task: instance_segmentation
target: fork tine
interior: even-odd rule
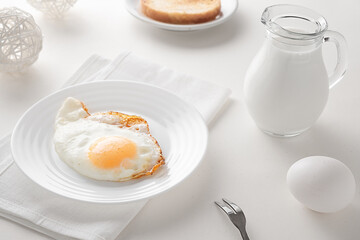
[[[244,213],[241,208],[234,203],[224,198],[222,199],[224,203],[222,203],[215,201],[216,206],[217,205],[227,214],[231,221],[240,232],[241,236],[242,236],[243,240],[249,240],[249,238],[247,234],[245,226],[246,224],[246,219]]]
[[[238,212],[242,212],[242,210],[239,206],[232,202],[224,198],[222,200],[234,210],[232,211]]]
[[[215,201],[215,204],[223,210],[227,215],[234,214],[236,213],[232,210],[234,209],[232,209],[226,205],[222,203]]]

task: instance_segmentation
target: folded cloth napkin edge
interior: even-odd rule
[[[85,232],[51,218],[45,216],[29,209],[25,208],[18,204],[10,202],[0,197],[0,206],[4,206],[3,210],[4,209],[9,209],[4,211],[0,209],[0,215],[4,217],[15,221],[24,225],[25,226],[35,230],[52,237],[57,236],[57,240],[59,236],[63,236],[62,240],[63,239],[73,239],[57,232],[51,231],[52,225],[56,225],[56,227],[62,229],[62,233],[70,231],[78,236],[76,237],[81,237],[85,239],[94,240],[104,240],[106,239],[97,234],[90,232]],[[12,210],[12,212],[9,211]]]

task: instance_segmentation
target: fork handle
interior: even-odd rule
[[[245,229],[246,228],[242,229],[239,229],[241,235],[243,240],[250,240]]]

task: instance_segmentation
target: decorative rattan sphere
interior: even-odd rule
[[[42,48],[42,34],[40,29],[30,14],[14,7],[10,8],[4,8],[0,9],[0,71],[7,72],[11,72],[20,71],[34,63],[37,59]]]
[[[77,0],[27,0],[29,4],[30,4],[34,7],[50,17],[55,18],[62,18],[65,12],[66,12],[75,4]]]

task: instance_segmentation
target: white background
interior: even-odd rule
[[[151,200],[120,235],[118,239],[217,239],[240,239],[238,232],[223,213],[212,202],[226,196],[243,208],[248,220],[248,234],[252,240],[304,240],[355,240],[360,238],[360,198],[359,194],[360,178],[360,74],[359,55],[360,23],[359,18],[360,0],[331,1],[327,0],[294,0],[288,1],[256,0],[240,1],[238,10],[232,19],[224,24],[211,29],[195,32],[173,32],[158,29],[139,21],[126,12],[121,0],[79,0],[63,20],[50,20],[21,0],[1,0],[0,6],[16,6],[31,13],[42,30],[44,37],[43,49],[37,62],[23,74],[0,74],[0,136],[9,133],[22,113],[36,101],[58,89],[90,55],[96,53],[108,58],[115,58],[122,50],[130,50],[145,58],[199,78],[230,88],[233,93],[231,99],[211,126],[208,151],[204,160],[192,175],[175,188]],[[322,115],[313,128],[298,137],[287,139],[272,138],[259,131],[245,109],[242,90],[245,72],[251,60],[264,40],[264,29],[260,21],[261,13],[266,6],[279,3],[290,3],[303,5],[313,9],[325,16],[331,29],[341,32],[347,38],[349,50],[349,69],[342,82],[331,90],[328,103]],[[308,210],[295,200],[289,192],[285,181],[288,168],[297,160],[311,155],[324,155],[336,158],[345,163],[353,172],[358,185],[355,200],[349,207],[335,214],[321,214]],[[0,239],[48,239],[48,237],[0,217]],[[334,63],[335,53],[333,47],[324,47],[326,61],[330,68]]]

